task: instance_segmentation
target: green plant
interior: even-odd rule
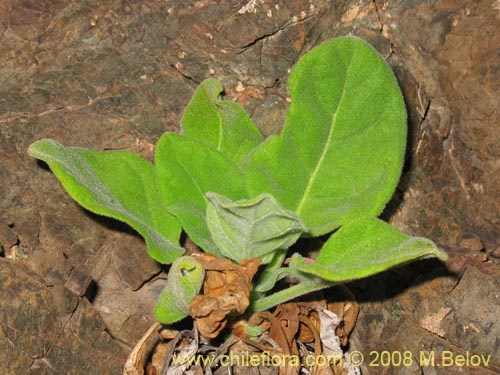
[[[65,146],[47,138],[30,145],[29,154],[46,162],[72,197],[88,210],[126,222],[144,237],[149,255],[161,263],[172,264],[167,287],[161,296],[155,312],[161,322],[174,322],[188,315],[190,302],[200,292],[205,274],[203,267],[192,257],[182,256],[184,250],[178,245],[181,228],[206,252],[236,262],[255,257],[261,258],[262,271],[253,286],[251,310],[264,310],[298,296],[336,284],[369,276],[395,266],[420,258],[434,256],[444,260],[447,256],[428,239],[410,237],[377,218],[395,190],[402,169],[406,138],[406,112],[402,96],[392,71],[371,46],[354,37],[344,37],[328,41],[309,52],[295,65],[289,81],[292,100],[282,133],[265,140],[243,109],[234,103],[221,100],[222,86],[212,78],[204,81],[196,91],[184,114],[181,134],[165,133],[156,145],[155,166],[128,151],[99,152]],[[295,253],[285,262],[287,251],[299,238],[320,236],[332,232],[314,263]],[[289,288],[275,292],[277,281],[292,275],[298,282]]]

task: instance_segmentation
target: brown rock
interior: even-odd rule
[[[0,367],[5,374],[76,374],[78,369],[79,373],[101,373],[118,374],[125,358],[125,354],[120,346],[116,344],[106,332],[105,328],[95,311],[87,300],[78,298],[72,294],[65,292],[64,288],[55,290],[45,286],[42,279],[36,276],[28,269],[17,262],[0,259],[0,299],[1,303],[0,314]]]
[[[266,135],[279,132],[286,113],[288,69],[308,50],[330,37],[352,33],[372,42],[393,67],[401,84],[409,112],[410,133],[407,165],[398,193],[385,214],[394,224],[410,234],[427,236],[452,253],[458,251],[464,257],[456,269],[465,274],[449,306],[438,302],[451,291],[448,278],[428,284],[421,278],[422,293],[416,285],[398,300],[393,288],[402,292],[420,273],[431,274],[437,265],[432,263],[370,279],[377,288],[356,292],[362,311],[357,327],[359,348],[378,349],[382,341],[388,347],[432,350],[432,345],[449,345],[420,325],[428,316],[433,330],[469,327],[466,333],[452,337],[462,346],[491,344],[489,333],[473,335],[475,326],[481,333],[490,322],[487,310],[492,302],[479,287],[492,288],[494,283],[478,284],[479,276],[496,274],[483,266],[477,275],[468,269],[468,253],[475,253],[495,270],[500,261],[500,195],[497,175],[499,170],[498,93],[498,5],[496,1],[348,1],[304,0],[282,1],[198,1],[100,2],[88,7],[75,0],[61,0],[46,2],[8,0],[0,2],[0,211],[4,224],[0,240],[5,254],[15,234],[17,238],[13,252],[23,270],[9,275],[26,297],[50,299],[30,304],[33,316],[43,316],[45,336],[55,331],[68,348],[78,347],[93,366],[115,366],[115,357],[103,359],[91,348],[94,337],[65,336],[55,323],[60,319],[49,304],[55,303],[68,319],[75,296],[63,287],[73,269],[91,276],[98,284],[94,305],[120,340],[130,344],[144,333],[152,319],[151,311],[163,280],[154,278],[158,268],[144,260],[135,272],[128,262],[117,260],[121,246],[137,261],[144,253],[144,245],[115,222],[89,215],[72,201],[45,168],[25,154],[29,143],[48,136],[64,143],[97,149],[132,149],[151,160],[152,147],[164,131],[177,130],[183,110],[199,81],[210,76],[222,80],[228,98],[242,104]],[[33,363],[33,373],[51,373],[40,339],[23,332],[14,336],[18,325],[0,323],[1,369],[6,373],[24,373],[27,363]],[[467,304],[476,306],[478,321],[461,326],[453,323],[468,314]],[[6,310],[9,320],[29,310],[19,299]],[[48,353],[62,361],[75,356],[61,344]],[[60,373],[82,373],[82,364],[65,362]],[[485,305],[466,298],[468,289],[476,289]],[[422,373],[420,368],[393,369],[397,373]],[[62,293],[49,297],[44,284]],[[0,272],[13,265],[2,258]],[[30,294],[35,279],[40,295]],[[85,287],[86,280],[74,289],[79,295]],[[7,293],[7,284],[0,284],[0,293]],[[86,301],[78,305],[90,314]],[[444,318],[442,308],[453,309]],[[403,318],[414,323],[401,325]]]

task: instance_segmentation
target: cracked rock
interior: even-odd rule
[[[95,311],[86,299],[79,299],[71,293],[66,293],[61,289],[54,291],[44,285],[43,280],[35,275],[25,266],[10,260],[0,259],[0,332],[0,361],[3,373],[8,375],[23,374],[75,374],[79,373],[118,374],[125,358],[125,353],[109,336]],[[66,344],[75,336],[80,339],[72,341],[72,345]]]

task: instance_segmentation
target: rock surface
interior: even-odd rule
[[[307,51],[328,38],[353,33],[372,43],[393,67],[402,87],[409,112],[410,135],[406,169],[399,190],[384,216],[409,234],[429,237],[452,254],[451,268],[460,274],[458,278],[433,261],[411,266],[351,286],[363,304],[352,346],[368,355],[371,350],[451,350],[457,353],[468,351],[493,355],[489,367],[466,368],[488,374],[500,371],[498,304],[498,279],[500,252],[500,188],[498,183],[500,144],[498,128],[499,88],[500,5],[497,0],[471,1],[384,1],[270,0],[128,1],[57,1],[7,0],[0,2],[0,256],[0,350],[0,372],[10,374],[119,374],[128,350],[153,321],[151,312],[166,275],[161,268],[147,257],[142,241],[127,227],[85,212],[67,196],[48,169],[26,155],[27,146],[39,138],[52,137],[65,144],[100,149],[129,149],[151,160],[154,145],[164,131],[177,130],[182,112],[198,83],[211,76],[225,84],[226,99],[240,102],[266,135],[279,132],[288,105],[287,78],[290,67]],[[366,374],[448,374],[455,368],[420,366],[414,362],[414,367],[363,367]]]
[[[105,327],[97,312],[87,299],[81,299],[63,286],[46,285],[46,281],[33,274],[32,270],[16,261],[1,258],[0,263],[0,334],[0,361],[3,374],[50,374],[119,373],[123,364],[123,351],[105,331]]]

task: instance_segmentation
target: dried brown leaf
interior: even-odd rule
[[[323,299],[322,300],[304,303],[300,303],[299,306],[301,311],[301,315],[309,320],[309,324],[305,324],[304,322],[301,322],[299,330],[298,340],[303,343],[313,343],[317,337],[316,332],[319,332],[320,327],[320,323],[318,313],[310,307],[322,307],[326,308],[326,303]]]
[[[125,364],[124,368],[123,375],[143,375],[148,355],[151,349],[159,340],[159,336],[157,330],[160,325],[158,322],[153,324],[138,342],[129,355]]]
[[[314,324],[315,327],[319,332],[320,328],[318,315],[313,308],[320,307],[331,311],[340,317],[342,321],[337,328],[336,333],[340,338],[342,346],[346,346],[348,342],[348,337],[354,328],[359,312],[359,307],[354,296],[347,287],[341,285],[332,289],[332,292],[335,296],[335,302],[327,302],[328,298],[323,298],[306,302],[298,303],[303,315],[309,317]],[[314,339],[313,332],[306,326],[302,324],[299,330],[299,340],[304,343],[311,343]]]
[[[171,346],[171,342],[160,342],[156,347],[154,351],[153,355],[151,359],[151,363],[148,365],[146,373],[148,375],[157,375],[161,374],[164,364],[166,356]]]
[[[336,333],[340,338],[342,346],[346,346],[348,342],[348,338],[355,326],[359,312],[359,307],[352,292],[346,286],[340,286],[334,289],[339,298],[335,298],[341,302],[332,302],[327,304],[327,309],[333,312],[341,318],[342,320],[341,324],[337,327]]]
[[[312,375],[336,375],[338,374],[331,369],[333,368],[326,364],[324,365],[319,365],[315,366],[311,374]]]
[[[191,303],[190,308],[192,317],[196,320],[198,329],[201,335],[208,338],[215,338],[225,327],[227,323],[227,315],[235,312],[239,314],[243,314],[250,304],[249,295],[252,288],[252,280],[259,267],[261,260],[260,258],[254,258],[242,261],[239,265],[232,262],[226,259],[220,259],[208,254],[197,254],[196,258],[202,265],[205,270],[206,274],[203,286],[203,294],[196,296]]]
[[[286,339],[285,343],[288,348],[289,354],[298,354],[298,351],[295,340],[299,329],[299,318],[300,310],[295,303],[287,303],[285,304],[278,305],[274,313],[275,317],[279,323],[282,331]],[[276,340],[280,338],[273,336],[274,327],[271,326],[270,333],[270,337]]]

